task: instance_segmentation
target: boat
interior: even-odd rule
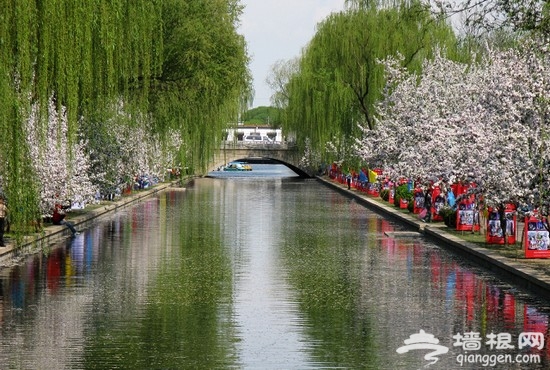
[[[222,169],[225,171],[252,171],[252,167],[242,162],[230,162]]]

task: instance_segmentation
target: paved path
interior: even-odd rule
[[[327,177],[317,177],[318,180],[342,193],[354,198],[361,203],[397,219],[406,224],[413,229],[434,240],[439,244],[453,250],[468,259],[484,267],[501,275],[514,283],[532,291],[537,295],[550,299],[550,259],[530,259],[511,257],[505,251],[492,248],[484,247],[483,243],[475,243],[469,242],[449,232],[449,228],[442,223],[423,223],[414,215],[410,213],[404,213],[388,203],[353,189],[348,190],[346,185],[333,181]],[[521,250],[519,255],[523,257]]]

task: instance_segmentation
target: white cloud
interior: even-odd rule
[[[242,0],[241,2],[245,7],[241,22],[240,32],[245,36],[252,59],[250,67],[254,80],[255,97],[253,106],[270,105],[270,98],[273,93],[265,82],[272,65],[279,60],[287,60],[299,56],[303,47],[310,41],[314,34],[316,25],[331,13],[343,10],[345,0]]]

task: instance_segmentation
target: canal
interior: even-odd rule
[[[313,180],[296,179],[280,166],[256,165],[250,174],[215,172],[212,178],[197,179],[185,189],[171,189],[102,219],[76,237],[0,270],[0,369],[313,369],[324,368],[367,369],[544,369],[550,367],[548,351],[550,304],[497,278],[429,240],[407,233],[404,225],[375,212]]]

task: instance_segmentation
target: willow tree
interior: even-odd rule
[[[48,126],[47,106],[54,100],[58,110],[66,112],[69,144],[77,139],[77,133],[95,137],[102,134],[96,127],[109,128],[107,119],[122,109],[129,124],[145,125],[162,140],[162,134],[178,129],[187,146],[192,166],[204,164],[228,117],[234,117],[250,83],[244,39],[234,31],[242,8],[236,0],[1,0],[0,29],[0,150],[0,185],[12,211],[12,221],[22,226],[38,215],[37,188],[39,184],[33,173],[26,141],[25,122],[32,107],[42,111],[42,120],[34,125],[35,137],[42,137],[45,144]],[[60,149],[42,147],[42,151]],[[88,140],[101,143],[105,140]]]
[[[403,57],[408,67],[414,69],[420,68],[423,59],[429,56],[437,46],[454,49],[456,40],[452,30],[445,22],[432,17],[429,10],[418,1],[402,2],[395,6],[388,2],[381,5],[376,2],[348,2],[348,9],[338,13],[334,13],[318,25],[317,31],[313,38],[303,51],[299,64],[299,71],[290,79],[286,90],[289,96],[285,129],[296,133],[300,143],[309,137],[314,148],[324,151],[325,143],[336,138],[349,138],[358,132],[356,123],[363,120],[369,127],[373,128],[373,106],[379,98],[385,81],[384,72],[379,60],[399,52]]]
[[[449,17],[458,15],[465,26],[469,28],[469,32],[476,35],[481,35],[499,30],[511,30],[539,34],[544,37],[548,37],[550,33],[550,1],[546,0],[464,0],[460,1],[442,0],[433,2],[435,8],[442,14]]]
[[[41,106],[43,111],[41,123],[35,126],[43,138],[47,135],[48,101],[54,99],[59,110],[66,109],[68,120],[68,139],[75,140],[81,115],[102,107],[110,99],[135,93],[130,89],[131,82],[147,80],[160,68],[160,40],[157,36],[162,26],[160,1],[142,0],[79,1],[73,0],[3,0],[1,4],[0,29],[0,111],[2,115],[0,125],[0,172],[3,190],[11,210],[11,221],[17,229],[38,215],[37,181],[34,177],[26,141],[25,122],[32,107]]]
[[[181,133],[183,141],[182,161],[195,172],[204,170],[222,136],[222,131],[227,127],[227,123],[236,121],[240,109],[244,109],[246,98],[249,94],[251,77],[248,68],[248,58],[244,37],[237,33],[238,20],[242,10],[238,0],[195,0],[191,1],[165,0],[163,6],[163,24],[164,48],[162,73],[152,81],[151,94],[151,110],[162,134],[174,129]]]

